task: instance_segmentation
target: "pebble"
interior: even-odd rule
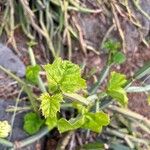
[[[17,55],[14,54],[11,49],[4,45],[0,43],[0,65],[14,73],[18,76],[20,77],[24,77],[25,76],[26,68],[24,64]]]

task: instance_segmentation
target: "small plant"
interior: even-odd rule
[[[41,103],[40,105],[40,109],[45,119],[45,123],[48,127],[50,129],[57,127],[60,132],[62,133],[70,130],[74,130],[80,128],[90,129],[91,130],[99,133],[101,131],[102,127],[108,125],[109,123],[109,115],[101,111],[95,112],[91,112],[90,109],[94,103],[94,100],[93,102],[87,101],[89,100],[84,97],[79,95],[75,92],[81,91],[81,90],[86,88],[86,84],[85,80],[81,77],[81,70],[78,66],[74,64],[69,61],[64,61],[60,58],[58,58],[51,64],[45,65],[44,68],[46,72],[48,83],[48,92],[42,93],[39,99]],[[69,103],[72,107],[77,109],[78,113],[75,117],[68,120],[64,117],[60,117],[60,109],[69,101],[67,100],[72,100]],[[35,120],[35,114],[31,113],[33,114],[27,114],[25,117],[25,122],[26,128],[24,128],[28,133],[32,133],[31,129],[30,124],[32,124],[32,121],[28,121],[27,117],[28,115],[29,120]],[[34,123],[37,122],[36,120]]]
[[[88,129],[95,132],[100,132],[103,126],[107,126],[110,122],[109,115],[105,113],[101,110],[92,111],[91,107],[95,106],[95,100],[92,101],[88,100],[88,96],[82,96],[76,93],[86,89],[86,82],[81,76],[81,69],[77,65],[70,62],[71,61],[64,60],[64,61],[60,58],[56,58],[52,64],[48,64],[44,66],[45,71],[47,76],[48,86],[48,92],[42,93],[39,99],[40,101],[40,109],[46,121],[41,120],[36,114],[31,113],[26,115],[24,120],[25,122],[24,129],[30,134],[35,133],[43,124],[44,121],[50,130],[56,126],[61,133],[68,131],[73,130],[80,128]],[[106,95],[109,95],[114,98],[124,106],[126,106],[128,102],[128,97],[127,99],[126,93],[122,86],[127,82],[124,75],[112,71],[106,92]],[[60,109],[65,106],[69,103],[72,108],[77,109],[78,113],[75,117],[68,119],[61,117]],[[31,73],[31,74],[39,68],[33,67]],[[35,128],[30,128],[37,122],[38,126],[34,125]]]

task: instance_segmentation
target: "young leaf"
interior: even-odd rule
[[[118,52],[114,54],[113,58],[113,62],[117,64],[121,64],[125,62],[126,58],[124,54],[122,52]]]
[[[28,66],[26,70],[26,77],[27,81],[29,81],[31,83],[36,84],[38,81],[38,75],[40,70],[40,66],[38,65],[34,66]]]
[[[127,81],[125,75],[119,73],[113,72],[112,71],[111,75],[108,85],[107,90],[107,94],[111,96],[111,97],[115,99],[121,104],[124,106],[126,106],[128,102],[128,100],[126,92],[123,88],[123,86]]]
[[[0,138],[4,138],[8,137],[8,136],[11,131],[11,127],[8,122],[9,121],[0,121]]]
[[[116,88],[112,89],[109,89],[108,91],[108,95],[109,95],[119,102],[122,106],[126,106],[128,103],[128,98],[126,92],[123,88]]]
[[[41,102],[41,106],[40,107],[42,111],[43,116],[46,118],[53,117],[51,118],[56,117],[58,111],[60,111],[60,103],[63,99],[63,98],[61,94],[57,94],[52,96],[49,95],[49,93],[43,93],[40,97]]]
[[[57,126],[57,118],[55,117],[48,117],[46,120],[46,125],[48,126],[49,130],[50,130]]]
[[[31,135],[37,133],[41,127],[44,123],[44,119],[43,121],[36,113],[30,112],[31,113],[27,113],[24,117],[24,124],[23,128],[27,133]]]
[[[77,129],[81,127],[84,123],[84,116],[80,116],[82,117],[71,118],[69,121],[63,118],[61,118],[58,122],[58,129],[60,132],[61,133],[68,131]]]
[[[110,53],[114,53],[113,54],[117,52],[120,47],[121,47],[120,42],[118,42],[115,40],[109,40],[105,42],[103,48],[107,49]]]
[[[103,126],[105,126],[109,124],[110,120],[108,115],[102,112],[100,112],[94,113],[90,112],[86,114],[85,115],[85,122],[83,126],[82,127],[82,128],[89,129],[92,131],[97,132],[97,133],[101,132]]]
[[[59,91],[68,93],[69,92],[74,93],[72,92],[76,92],[76,91],[86,87],[86,85],[85,80],[81,78],[81,69],[76,64],[70,63],[72,62],[65,60],[64,62],[61,58],[57,58],[53,63],[54,64],[49,64],[44,67],[46,72],[49,85],[50,90],[53,92]]]
[[[108,85],[109,90],[110,88],[121,87],[124,85],[125,85],[126,81],[127,83],[126,76],[124,75],[113,71],[112,73],[111,71],[111,74]]]
[[[78,110],[78,113],[82,114],[82,115],[88,112],[88,109],[84,106],[77,102],[73,102],[72,105],[72,106]]]

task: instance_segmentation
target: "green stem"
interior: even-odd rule
[[[99,112],[100,108],[99,107],[99,100],[97,100],[96,103],[96,112]]]
[[[1,70],[10,76],[20,84],[22,85],[27,84],[25,82],[15,75],[8,70],[3,67],[0,65],[0,70]]]
[[[16,100],[15,107],[11,120],[11,126],[13,130],[13,128],[16,114],[16,112],[20,98],[20,96],[23,90],[23,86],[22,89],[20,91]],[[9,140],[10,140],[12,135],[12,131],[11,131],[9,136]]]
[[[32,49],[30,45],[28,49],[29,50],[29,54],[32,66],[35,66],[36,64],[36,62],[34,54]],[[46,92],[46,89],[42,80],[40,76],[38,74],[38,85],[42,92]]]
[[[0,137],[0,144],[1,144],[7,147],[14,149],[20,149],[33,143],[40,139],[47,134],[49,133],[47,132],[51,131],[46,127],[44,127],[41,131],[34,135],[24,140],[15,142],[17,143],[17,144],[7,141],[9,140],[1,139]]]
[[[19,84],[24,87],[24,90],[27,94],[33,108],[35,112],[38,112],[38,106],[37,108],[35,97],[34,97],[30,88],[25,82],[15,75],[8,70],[1,66],[0,65],[0,70],[1,70],[7,74],[11,77],[19,83],[17,84]]]
[[[25,106],[27,107],[20,107],[14,108],[16,107],[12,108],[9,108],[4,111],[8,112],[14,112],[16,109],[16,113],[18,111],[26,111],[31,110],[31,107],[29,106]]]
[[[19,145],[19,147],[16,146],[16,148],[20,149],[21,148],[22,148],[35,142],[40,139],[47,134],[48,134],[49,130],[47,127],[44,127],[41,131],[34,135],[24,140],[17,142],[17,145]]]
[[[89,103],[86,98],[83,97],[77,94],[73,93],[63,93],[64,97],[73,101],[76,101],[82,103],[84,105],[88,106],[89,104]]]
[[[70,107],[72,107],[72,103],[63,103],[65,104],[61,104],[61,108],[64,109]]]
[[[142,87],[135,86],[129,87],[126,89],[126,92],[131,93],[135,93],[146,92],[150,91],[150,85],[146,85],[148,86],[142,86],[144,87],[140,86]]]
[[[0,138],[0,144],[4,145],[4,146],[12,148],[13,147],[14,147],[13,143],[8,141],[8,140]]]
[[[103,69],[99,75],[98,80],[92,87],[89,91],[90,94],[95,94],[100,86],[107,76],[111,67],[111,65],[106,65]]]

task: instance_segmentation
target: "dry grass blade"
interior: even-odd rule
[[[121,37],[123,46],[122,45],[123,49],[124,53],[125,53],[126,46],[125,41],[124,33],[121,27],[119,19],[117,13],[115,9],[115,5],[116,5],[118,4],[114,4],[113,0],[111,3],[112,12],[114,16],[115,23],[118,29],[120,36]]]

